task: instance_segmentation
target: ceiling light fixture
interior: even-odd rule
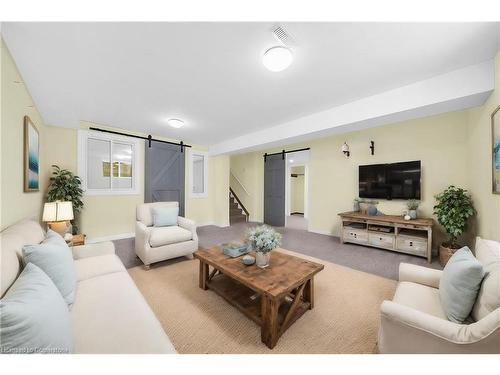
[[[262,60],[263,63],[266,68],[271,71],[276,72],[282,71],[289,67],[292,62],[293,58],[292,52],[289,48],[281,46],[276,46],[267,50],[264,54]]]
[[[180,128],[184,126],[185,125],[184,121],[183,121],[179,119],[168,119],[167,122],[171,127],[176,128]]]

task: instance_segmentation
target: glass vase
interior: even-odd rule
[[[269,266],[270,254],[270,252],[265,253],[260,251],[256,251],[256,265],[261,268],[265,268]]]

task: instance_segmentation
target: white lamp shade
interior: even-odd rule
[[[349,152],[349,147],[345,141],[341,148],[341,151],[344,152]]]
[[[46,222],[51,222],[73,220],[74,216],[72,206],[72,202],[66,201],[68,202],[55,202],[45,203],[44,208],[42,221]]]

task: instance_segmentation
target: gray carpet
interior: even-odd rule
[[[396,280],[398,279],[398,269],[401,262],[410,263],[437,269],[442,269],[436,257],[430,265],[424,258],[398,253],[381,249],[349,244],[341,244],[338,237],[328,236],[290,228],[278,228],[283,235],[283,248],[369,273]],[[200,247],[208,247],[233,240],[243,239],[246,229],[256,224],[242,222],[222,229],[216,226],[204,226],[198,228],[199,242]],[[116,252],[126,267],[131,268],[143,263],[135,256],[134,247],[134,238],[115,240]]]

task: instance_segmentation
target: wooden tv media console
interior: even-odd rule
[[[432,260],[432,235],[433,219],[429,218],[425,218],[412,220],[404,220],[402,216],[388,215],[369,215],[358,212],[346,212],[338,214],[342,220],[342,228],[340,240],[343,243],[347,242],[369,246],[410,254],[427,258],[429,264]]]

